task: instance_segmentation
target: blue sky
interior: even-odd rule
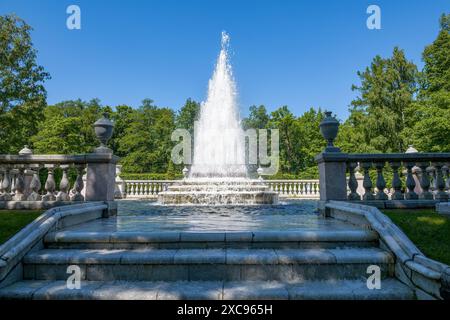
[[[438,17],[445,12],[450,13],[450,0],[416,0],[376,1],[354,0],[329,1],[209,0],[141,0],[116,1],[96,0],[81,1],[73,0],[0,0],[0,14],[15,12],[33,27],[33,42],[39,51],[38,60],[53,76],[46,84],[49,104],[68,99],[90,99],[96,97],[108,105],[128,104],[137,107],[144,98],[152,98],[157,105],[179,109],[188,97],[201,101],[205,99],[207,84],[220,48],[220,32],[225,29],[230,35],[232,52],[231,60],[239,91],[239,101],[243,115],[251,104],[265,104],[270,111],[287,104],[296,115],[314,106],[332,110],[342,119],[348,115],[348,107],[355,94],[351,90],[351,85],[359,82],[355,71],[364,69],[376,54],[388,56],[395,45],[405,49],[408,58],[422,67],[421,53],[426,45],[434,40],[438,31]],[[66,25],[66,8],[73,3],[81,7],[81,30],[67,30]],[[381,7],[381,30],[370,30],[366,28],[367,8],[371,3]]]

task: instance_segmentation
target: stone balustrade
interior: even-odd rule
[[[168,186],[169,186],[180,181],[178,180],[123,180],[119,179],[116,190],[125,190],[124,194],[116,194],[116,198],[139,199],[156,199],[159,192],[167,190]],[[311,180],[263,180],[261,183],[268,185],[271,190],[279,193],[280,198],[291,198],[314,199],[319,199],[319,180]],[[120,187],[123,181],[124,183],[124,188]]]
[[[449,173],[450,153],[408,153],[406,154],[348,154],[346,162],[346,170],[348,174],[348,200],[354,201],[363,200],[367,201],[376,200],[429,200],[448,201],[450,184]],[[358,166],[363,176],[363,184],[364,192],[361,194],[357,192],[358,187],[355,170]],[[387,185],[385,176],[388,168],[391,175],[391,185]],[[370,170],[376,170],[376,178],[373,180],[370,174]],[[401,180],[404,176],[404,182]]]
[[[314,179],[308,180],[302,179],[300,180],[265,180],[264,183],[268,185],[271,190],[279,193],[279,198],[292,198],[315,199],[319,198],[319,179]]]
[[[95,153],[79,155],[35,155],[28,153],[16,155],[0,155],[0,207],[7,208],[35,208],[50,207],[44,203],[60,202],[101,201],[114,201],[114,188],[115,166],[119,158],[110,153]],[[47,176],[44,183],[41,182],[39,174],[44,168]],[[69,171],[76,175],[75,181],[70,186],[69,177]],[[55,170],[60,170],[60,179],[55,180]]]
[[[167,187],[177,182],[177,180],[125,180],[125,195],[122,197],[129,199],[151,199],[156,198],[159,192],[167,190]]]

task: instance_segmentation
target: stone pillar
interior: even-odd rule
[[[85,190],[85,201],[114,201],[115,181],[115,174],[116,166],[115,162],[108,162],[94,163],[88,162],[87,169],[87,176]]]
[[[339,152],[324,152],[316,156],[315,160],[318,162],[319,170],[319,175],[320,183],[319,181],[320,201],[337,200],[347,201],[346,169],[347,154]]]

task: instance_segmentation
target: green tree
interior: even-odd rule
[[[200,103],[196,102],[190,98],[186,100],[184,105],[177,114],[175,121],[176,128],[185,129],[189,130],[192,134],[194,126],[194,122],[198,119],[200,110]]]
[[[101,106],[98,99],[94,99],[88,102],[79,100],[62,102],[55,105],[46,107],[44,111],[44,119],[39,124],[39,132],[31,138],[36,153],[50,154],[54,153],[59,154],[72,154],[92,152],[93,148],[98,146],[99,144],[94,132],[93,125],[96,120],[100,118],[103,112],[112,112],[109,108]]]
[[[415,105],[415,110],[414,125],[411,133],[414,138],[414,143],[419,151],[430,152],[446,152],[450,151],[450,52],[450,14],[440,16],[440,31],[435,41],[430,45],[426,47],[423,53],[424,66],[421,79],[421,87],[418,101]]]
[[[41,118],[46,98],[46,91],[43,85],[44,81],[50,78],[49,74],[45,72],[43,67],[37,64],[36,57],[37,52],[33,47],[30,33],[32,28],[21,19],[14,15],[0,16],[0,153],[16,153],[25,144],[29,141],[29,137],[36,133],[39,119]]]
[[[353,85],[352,90],[357,91],[360,95],[351,102],[350,116],[340,137],[350,137],[349,132],[357,133],[358,140],[351,143],[347,142],[347,147],[357,149],[376,150],[380,152],[404,152],[410,142],[410,137],[408,129],[412,126],[412,118],[414,111],[413,104],[415,95],[417,91],[417,82],[418,74],[417,67],[411,62],[407,60],[403,51],[396,47],[393,51],[392,57],[384,59],[377,55],[372,62],[363,72],[357,72],[361,82],[360,86]]]
[[[120,160],[124,167],[124,172],[135,173],[166,173],[168,168],[169,161],[173,144],[171,140],[171,134],[175,127],[175,114],[170,108],[159,108],[153,104],[153,100],[145,99],[140,107],[136,111],[131,114],[131,120],[124,132],[124,135],[118,139],[118,150],[126,155]]]
[[[249,107],[249,115],[248,117],[243,119],[242,121],[242,125],[244,129],[254,128],[255,129],[266,129],[268,125],[270,118],[264,105],[256,106],[254,105]]]

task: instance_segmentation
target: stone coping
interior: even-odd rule
[[[79,204],[57,207],[50,209],[46,211],[16,234],[10,239],[0,246],[0,288],[10,283],[21,279],[22,275],[20,266],[22,258],[29,252],[36,248],[42,248],[44,236],[50,231],[55,231],[59,229],[91,220],[100,218],[107,215],[110,208],[110,204],[103,202],[87,202]]]
[[[44,299],[51,300],[55,299],[98,300],[171,300],[175,299],[192,300],[239,300],[288,299],[294,300],[303,299],[327,299],[331,300],[342,299],[346,300],[351,299],[365,300],[370,299],[388,299],[392,300],[405,299],[414,299],[414,294],[407,286],[394,279],[384,279],[381,290],[367,290],[366,282],[358,280],[309,281],[296,283],[273,281],[188,281],[166,282],[132,281],[84,281],[82,287],[78,290],[71,290],[67,288],[66,281],[26,281],[17,283],[0,291],[0,299],[31,299],[40,300]]]
[[[40,210],[44,209],[46,210],[51,208],[64,206],[71,205],[83,204],[85,202],[77,201],[0,201],[0,209],[15,210]]]
[[[381,248],[385,247],[393,252],[397,260],[395,269],[396,277],[401,281],[414,289],[418,298],[427,299],[437,299],[448,298],[448,293],[450,290],[448,278],[450,274],[450,266],[431,259],[425,256],[403,232],[395,223],[375,207],[351,202],[339,201],[328,201],[322,208],[325,215],[371,229],[375,230],[380,236]]]
[[[253,232],[249,231],[217,232],[196,232],[188,231],[184,232],[172,231],[140,232],[121,231],[109,232],[58,231],[47,234],[45,238],[45,242],[66,243],[141,243],[160,242],[164,243],[171,242],[273,242],[338,242],[340,241],[351,242],[374,241],[378,239],[376,232],[369,230],[358,230],[347,229],[343,230],[310,230],[288,231],[257,231]]]
[[[24,264],[62,265],[75,264],[104,265],[108,264],[121,265],[147,265],[156,264],[160,265],[189,264],[211,264],[244,265],[258,265],[262,264],[281,265],[304,264],[394,264],[394,257],[390,252],[377,248],[346,248],[324,249],[240,249],[228,248],[226,249],[166,249],[124,250],[118,249],[114,250],[104,249],[45,249],[27,254],[24,258]]]
[[[447,217],[448,218],[450,218],[450,202],[443,202],[441,203],[437,203],[436,206],[436,211],[440,214]]]
[[[360,162],[358,161],[367,162],[417,162],[421,161],[442,162],[444,163],[450,161],[450,153],[385,153],[381,154],[363,153],[355,153],[349,154],[341,152],[323,152],[315,156],[315,160],[320,163],[323,162],[342,162],[347,161]]]
[[[120,159],[119,157],[114,155],[110,153],[88,153],[90,154],[70,155],[18,155],[0,154],[0,164],[75,164],[98,163],[117,163]]]

